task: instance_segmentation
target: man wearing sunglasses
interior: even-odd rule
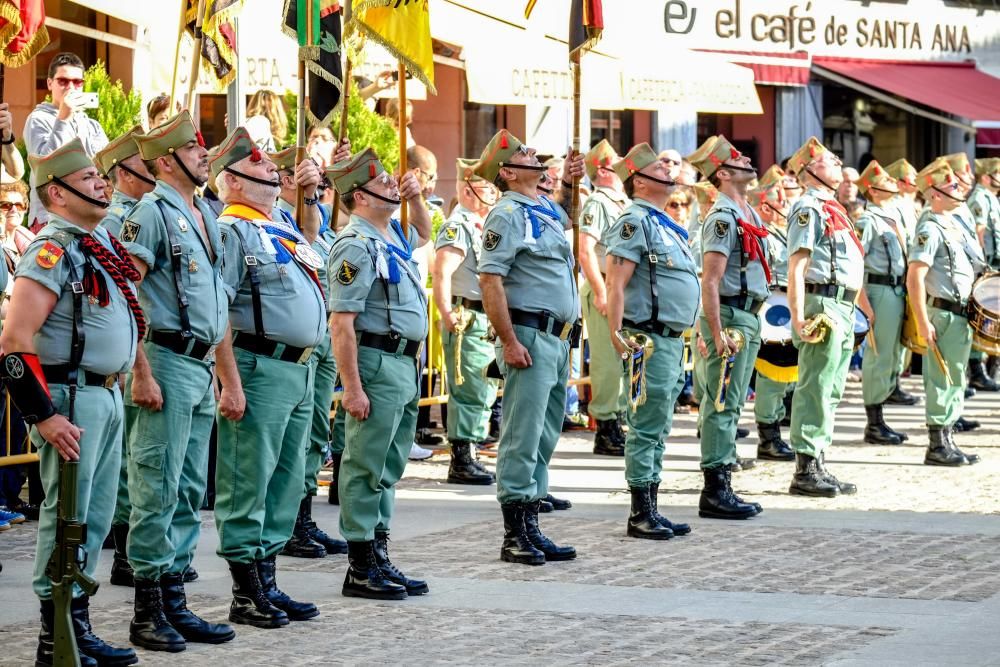
[[[72,53],[60,53],[53,58],[49,66],[47,84],[52,100],[37,105],[27,118],[24,130],[24,138],[28,153],[45,156],[75,138],[80,140],[87,156],[92,158],[108,144],[108,138],[99,123],[86,115],[83,108],[83,90],[84,64],[78,56]],[[35,232],[48,221],[48,214],[36,195],[32,192],[28,223],[30,228]]]

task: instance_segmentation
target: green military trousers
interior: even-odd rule
[[[116,485],[120,469],[121,445],[124,424],[122,397],[117,385],[111,389],[87,386],[78,388],[75,406],[75,424],[82,429],[78,467],[77,515],[80,522],[87,524],[86,561],[84,572],[93,577],[96,573],[103,541],[109,530],[115,506]],[[40,508],[33,573],[33,590],[40,599],[51,600],[51,580],[44,574],[55,544],[60,475],[59,471],[60,453],[43,440],[36,429],[32,427],[30,437],[40,457],[40,474],[45,496]],[[69,416],[69,388],[65,385],[53,384],[49,386],[53,404],[58,413]],[[74,585],[74,597],[82,596],[82,591]]]
[[[621,361],[611,342],[611,335],[607,318],[598,311],[594,304],[593,290],[586,281],[580,291],[583,316],[586,322],[590,354],[590,387],[591,395],[587,410],[594,419],[605,421],[616,419],[618,413],[624,411],[627,404],[626,400],[627,384]]]
[[[328,333],[314,351],[312,357],[315,361],[312,422],[309,437],[306,442],[305,461],[304,467],[305,473],[304,496],[316,496],[318,488],[318,477],[331,442],[331,423],[330,416],[337,373],[336,364],[333,354],[331,338]]]
[[[235,421],[219,416],[215,517],[219,540],[218,554],[227,561],[246,563],[276,555],[291,536],[303,492],[305,450],[313,415],[313,363],[301,364],[283,361],[233,348],[246,400],[246,409],[241,420]]]
[[[795,389],[795,383],[786,383],[773,380],[766,377],[758,371],[756,376],[754,408],[755,421],[759,424],[773,424],[781,422],[784,418],[786,413],[784,401],[784,396]]]
[[[862,387],[863,401],[866,406],[883,404],[895,389],[899,376],[902,354],[901,336],[903,320],[905,313],[905,293],[902,287],[868,284],[865,289],[875,316],[873,335],[875,342],[875,348],[869,343],[863,355],[862,370],[863,383]]]
[[[923,360],[923,378],[926,396],[925,416],[928,425],[945,426],[953,424],[962,414],[964,403],[965,373],[971,347],[972,333],[966,318],[928,305],[928,315],[937,335],[937,345],[950,375],[951,384],[932,353],[928,351]]]
[[[646,401],[633,412],[630,408],[625,412],[629,428],[625,444],[625,476],[629,487],[639,488],[659,483],[666,438],[671,430],[674,412],[674,405],[684,385],[683,355],[684,351],[684,338],[673,338],[650,334],[645,334],[653,341],[653,354],[645,360]]]
[[[116,505],[111,525],[128,524],[130,519],[131,507],[128,494],[128,475],[127,471],[128,459],[127,453],[128,449],[127,445],[128,437],[127,431],[123,429],[121,464],[117,488]]]
[[[206,489],[209,442],[215,414],[215,400],[210,363],[179,354],[150,342],[144,342],[144,350],[153,376],[160,388],[164,404],[159,412],[137,407],[131,400],[132,374],[128,378],[125,389],[129,497],[132,508],[129,520],[128,557],[138,579],[156,580],[166,573],[182,573],[191,563],[199,539],[201,523],[200,510]]]
[[[362,386],[371,406],[368,419],[360,421],[345,413],[345,448],[340,470],[338,489],[340,498],[340,532],[348,542],[373,541],[375,531],[389,531],[394,508],[395,486],[403,475],[416,430],[419,396],[417,360],[412,357],[358,345],[358,368]]]
[[[834,323],[833,329],[827,333],[822,342],[804,344],[793,330],[793,342],[798,350],[799,378],[792,401],[792,412],[789,443],[796,452],[816,458],[831,444],[834,430],[835,412],[843,394],[849,362],[853,353],[854,335],[854,304],[806,293],[803,316],[807,319],[821,312],[826,313]]]
[[[331,434],[331,454],[342,454],[346,447],[346,411],[338,405],[332,425]]]
[[[513,502],[532,502],[548,495],[548,466],[560,435],[565,408],[566,390],[569,372],[569,342],[534,328],[514,324],[515,335],[528,352],[533,363],[527,368],[508,367],[503,362],[502,344],[497,344],[496,356],[505,378],[501,430],[496,467],[498,500],[501,504]]]
[[[743,333],[746,343],[736,356],[730,375],[730,379],[722,411],[717,410],[715,403],[725,360],[717,351],[707,320],[703,315],[700,319],[700,330],[708,349],[708,357],[704,364],[702,392],[699,414],[701,433],[701,469],[711,469],[736,462],[736,430],[741,411],[746,401],[747,391],[761,343],[760,334],[760,319],[757,315],[744,310],[725,305],[720,305],[720,317],[722,328],[735,328]]]
[[[442,331],[442,341],[447,372],[448,389],[447,432],[449,441],[482,442],[489,435],[489,419],[491,407],[496,398],[497,388],[494,380],[485,378],[485,369],[494,360],[494,346],[485,339],[489,323],[485,314],[467,310],[472,317],[461,338],[461,366],[462,384],[457,383],[458,374],[456,366],[458,336],[446,330]]]

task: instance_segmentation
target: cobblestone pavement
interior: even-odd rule
[[[763,462],[733,478],[740,493],[765,505],[765,514],[744,523],[697,519],[697,495],[701,489],[695,415],[678,415],[667,449],[659,506],[673,519],[692,523],[693,534],[664,542],[635,541],[624,536],[628,505],[621,459],[592,456],[589,433],[566,433],[552,462],[552,492],[575,503],[570,511],[542,515],[542,529],[558,542],[576,546],[579,559],[532,568],[499,562],[501,526],[493,488],[446,485],[447,456],[411,464],[398,493],[391,549],[393,560],[409,573],[428,578],[432,594],[397,603],[378,603],[340,597],[346,558],[279,559],[279,582],[294,597],[315,601],[322,613],[317,619],[273,631],[237,626],[237,640],[219,647],[193,645],[182,654],[139,653],[143,665],[473,664],[478,665],[771,665],[1000,665],[994,639],[1000,620],[1000,504],[1000,396],[979,395],[968,403],[965,415],[983,421],[982,429],[957,436],[962,447],[983,456],[981,465],[952,470],[922,466],[925,433],[922,407],[887,409],[888,422],[912,435],[905,447],[872,447],[860,443],[864,419],[859,385],[850,385],[838,415],[837,438],[827,462],[840,477],[859,484],[857,496],[834,499],[807,499],[786,495],[792,464]],[[0,666],[33,664],[37,607],[29,591],[34,552],[34,524],[27,523],[0,534]],[[211,621],[227,617],[229,579],[224,563],[213,554],[217,544],[211,513],[204,513],[203,535],[195,565],[202,577],[188,586],[190,607]],[[96,631],[107,640],[127,645],[132,590],[108,584],[110,552],[104,551],[98,572],[102,585],[91,607]],[[314,505],[314,518],[331,533],[336,529],[337,510],[320,497]],[[739,444],[741,456],[753,456],[755,433]],[[742,423],[753,427],[750,405]]]

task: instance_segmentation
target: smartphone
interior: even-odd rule
[[[99,107],[99,100],[98,93],[94,92],[83,92],[79,94],[82,102],[80,109],[95,109]]]
[[[399,77],[399,73],[397,69],[391,73],[391,77],[393,81],[398,81]],[[407,69],[406,75],[406,79],[412,79],[412,75]]]

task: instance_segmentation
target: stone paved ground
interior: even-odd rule
[[[859,484],[859,495],[825,501],[786,495],[792,464],[764,463],[733,478],[739,492],[764,504],[765,513],[751,521],[730,523],[697,519],[696,506],[700,483],[694,416],[679,415],[667,451],[660,506],[673,519],[692,523],[693,534],[661,543],[632,540],[623,535],[628,504],[620,460],[591,455],[588,434],[568,434],[559,445],[552,467],[553,492],[574,502],[573,510],[543,516],[542,528],[558,541],[574,544],[580,555],[576,561],[529,568],[499,562],[500,517],[491,488],[446,485],[446,456],[411,465],[399,491],[391,548],[396,564],[429,580],[432,594],[397,603],[375,603],[340,597],[345,557],[310,560],[280,558],[279,582],[293,596],[318,602],[321,617],[271,632],[239,626],[237,640],[222,647],[194,646],[176,656],[139,652],[143,665],[457,664],[644,665],[652,664],[721,665],[1000,665],[995,639],[1000,615],[1000,396],[977,396],[965,413],[984,422],[982,430],[957,436],[962,447],[984,456],[981,465],[954,470],[921,466],[925,437],[922,408],[889,408],[890,423],[911,433],[907,447],[871,447],[860,442],[863,417],[858,385],[850,385],[838,415],[837,441],[827,460],[837,475]],[[0,535],[0,666],[32,664],[37,607],[29,592],[35,528],[26,523]],[[226,618],[229,576],[214,552],[217,542],[209,513],[196,563],[202,578],[188,587],[191,607],[212,621]],[[100,635],[127,644],[131,590],[108,584],[109,553],[104,551],[98,573],[103,585],[94,602],[93,619]],[[323,528],[335,530],[337,510],[320,497],[313,512]],[[741,456],[752,456],[756,438],[740,442]],[[749,405],[743,423],[752,427]]]

